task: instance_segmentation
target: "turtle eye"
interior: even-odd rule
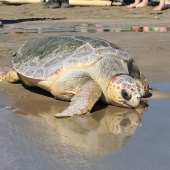
[[[121,92],[123,98],[127,100],[130,100],[132,96],[130,94],[129,95],[125,89],[122,89]]]

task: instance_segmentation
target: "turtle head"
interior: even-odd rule
[[[114,105],[127,107],[136,108],[140,103],[141,98],[143,95],[143,90],[138,84],[131,76],[127,75],[119,75],[115,77],[110,81],[108,89],[108,101],[109,103]]]

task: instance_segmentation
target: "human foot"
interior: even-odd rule
[[[160,2],[158,6],[153,9],[155,11],[162,11],[162,10],[170,8],[170,0],[169,1],[167,0],[168,1],[162,0],[160,0]]]
[[[139,8],[148,6],[148,0],[145,0],[143,1],[136,6],[136,8]]]
[[[136,6],[142,1],[138,0],[134,0],[136,1],[134,3],[129,5],[128,8],[136,8]]]

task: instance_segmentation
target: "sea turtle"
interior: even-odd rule
[[[43,38],[35,38],[30,40],[20,48],[13,57],[13,69],[8,72],[7,74],[0,77],[0,81],[5,80],[9,82],[15,82],[19,80],[27,86],[36,86],[48,91],[56,98],[61,100],[70,101],[70,106],[62,112],[55,115],[57,117],[62,117],[79,115],[84,114],[91,110],[96,102],[100,99],[106,103],[121,106],[134,108],[138,106],[142,97],[147,96],[149,89],[149,85],[145,78],[140,72],[132,57],[119,47],[102,39],[83,36],[63,35]]]

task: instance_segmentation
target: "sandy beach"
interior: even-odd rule
[[[20,84],[0,83],[0,145],[1,155],[0,164],[3,169],[11,170],[12,169],[20,170],[47,169],[54,170],[58,169],[62,170],[69,169],[108,169],[125,170],[134,169],[139,170],[148,169],[161,170],[159,169],[169,170],[170,165],[169,161],[170,153],[169,149],[170,137],[169,131],[170,127],[170,119],[169,115],[170,105],[170,25],[169,19],[170,17],[170,10],[166,10],[158,12],[153,12],[153,6],[137,9],[130,9],[126,6],[116,7],[73,7],[66,9],[43,9],[42,4],[6,5],[0,3],[0,17],[3,21],[4,27],[0,29],[0,68],[5,67],[12,67],[12,54],[16,52],[19,47],[33,37],[44,37],[64,34],[81,35],[96,37],[101,38],[116,44],[132,55],[141,71],[146,77],[153,91],[153,97],[143,100],[146,102],[140,106],[137,110],[131,109],[120,108],[113,106],[107,106],[100,102],[94,108],[91,115],[84,115],[79,117],[63,119],[57,119],[52,115],[65,109],[69,103],[55,100],[51,95],[41,90],[33,89],[26,89]]]
[[[166,80],[170,78],[167,72],[169,69],[166,70],[166,65],[170,65],[169,56],[169,30],[169,24],[170,10],[166,10],[158,12],[154,12],[152,5],[145,8],[135,9],[130,9],[126,6],[116,7],[79,7],[77,6],[66,9],[43,9],[42,4],[35,4],[13,5],[7,5],[0,3],[0,18],[2,18],[5,27],[9,29],[13,27],[18,24],[31,24],[35,26],[34,24],[39,24],[48,25],[48,24],[68,26],[70,24],[75,25],[79,25],[98,24],[99,34],[93,34],[93,36],[99,37],[110,41],[118,45],[129,52],[138,62],[141,68],[141,69],[145,70],[146,77],[153,75],[151,79],[162,79]],[[48,36],[45,34],[40,35],[28,34],[26,33],[21,35],[13,33],[9,34],[1,34],[0,41],[1,41],[0,48],[0,57],[11,57],[11,54],[17,50],[21,45],[29,39],[35,36]],[[106,24],[117,28],[125,26],[134,27],[140,26],[145,27],[163,27],[163,32],[151,32],[147,33],[133,32],[128,32],[120,34],[118,33],[112,33],[112,36],[108,36],[111,34],[106,32],[100,35],[100,31]],[[159,70],[158,74],[162,74],[160,75],[156,77],[154,75],[156,70]],[[81,34],[88,34],[85,30],[84,33],[78,33]],[[154,65],[158,63],[160,64],[155,67]],[[54,34],[60,34],[58,32]],[[116,31],[119,32],[119,29]],[[154,59],[153,61],[152,56]]]

